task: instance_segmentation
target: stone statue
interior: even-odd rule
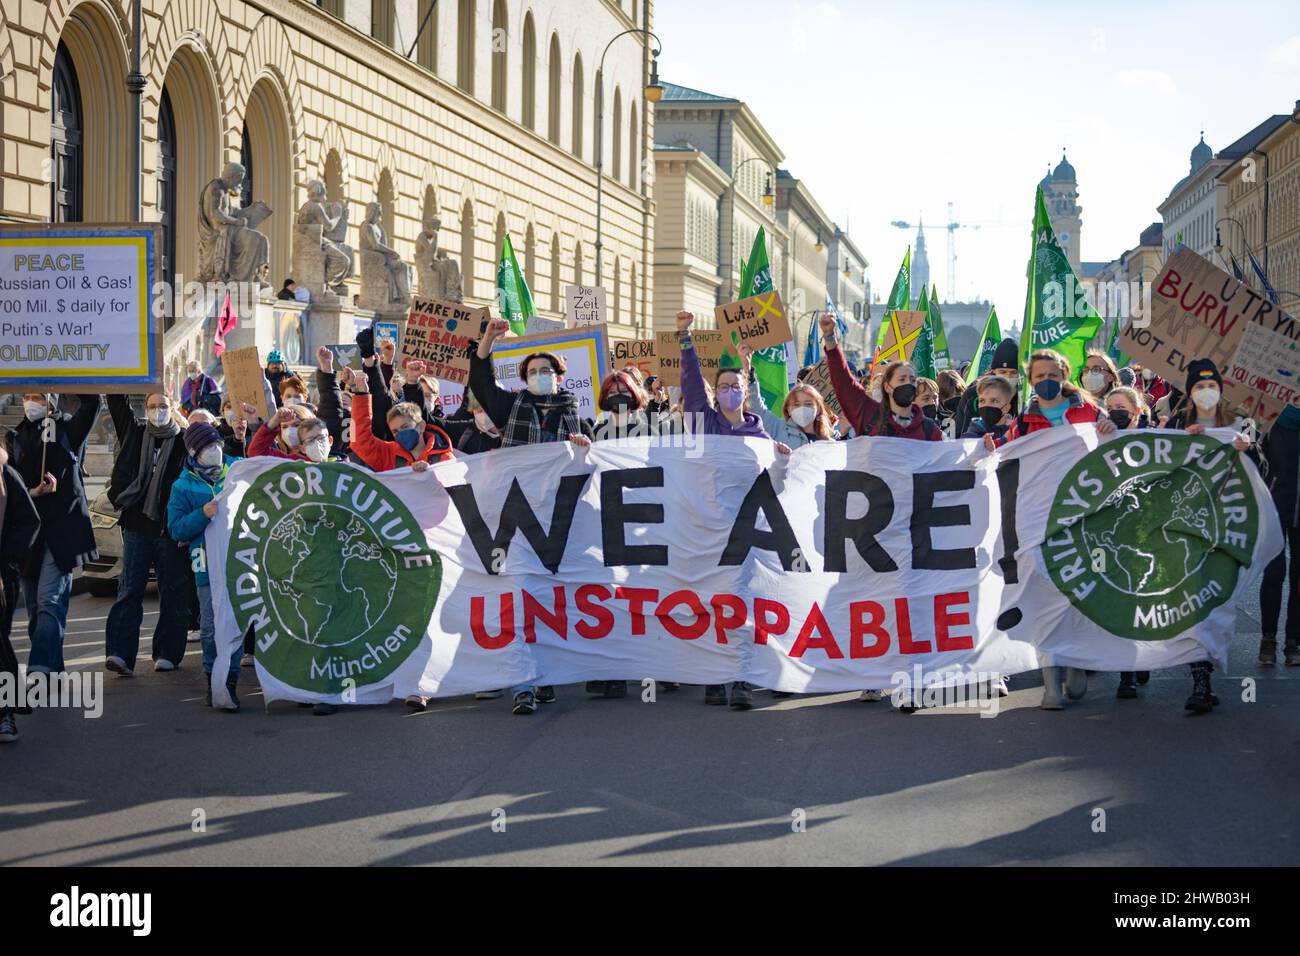
[[[433,217],[426,222],[424,231],[417,237],[415,262],[420,294],[425,297],[454,302],[464,301],[459,268],[456,262],[448,257],[446,251],[438,249],[438,236],[441,224],[439,218]]]
[[[306,285],[315,299],[323,298],[326,291],[338,297],[346,293],[344,281],[354,273],[353,249],[345,243],[348,220],[347,204],[326,201],[326,186],[319,180],[313,180],[307,185],[308,200],[299,211],[295,227],[293,257],[293,273],[297,282]]]
[[[362,308],[385,311],[397,308],[404,310],[410,307],[409,269],[396,250],[386,244],[388,239],[381,224],[382,206],[378,201],[367,204],[366,217],[360,229],[361,273],[362,288],[360,302]]]
[[[221,177],[208,183],[201,193],[198,226],[199,282],[258,282],[267,293],[271,288],[265,281],[269,272],[269,239],[255,228],[273,213],[265,203],[258,201],[242,208],[236,204],[245,176],[245,168],[236,162],[226,166]]]

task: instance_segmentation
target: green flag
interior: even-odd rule
[[[1041,186],[1037,188],[1031,254],[1027,267],[1027,293],[1020,347],[1023,391],[1028,396],[1029,375],[1028,358],[1033,351],[1049,348],[1069,360],[1072,375],[1082,367],[1089,342],[1096,334],[1103,320],[1083,296],[1083,290],[1055,236],[1046,209]]]
[[[1118,338],[1120,323],[1120,319],[1117,315],[1113,320],[1105,351],[1120,369],[1129,363],[1129,358],[1118,346]]]
[[[922,287],[916,306],[915,311],[926,313],[926,317],[913,350],[910,361],[918,377],[933,378],[935,374],[934,361],[934,336],[930,318],[928,290]]]
[[[752,357],[752,368],[764,401],[769,407],[778,410],[789,390],[789,375],[784,344],[755,351]],[[761,225],[754,241],[749,258],[741,260],[741,279],[739,299],[774,291],[767,253],[765,230]],[[739,353],[730,348],[723,354],[721,365],[727,368],[741,367]]]
[[[953,368],[953,364],[942,319],[939,299],[937,293],[937,288],[931,285],[929,301],[929,313],[933,336],[933,345],[934,367],[936,372]]]
[[[968,378],[971,382],[988,373],[996,349],[1002,338],[1000,327],[995,308],[991,306],[982,334],[972,359]]]
[[[910,259],[910,245],[906,251],[889,296],[882,310],[882,324],[878,334],[876,346],[877,351],[884,347],[885,339],[889,325],[888,319],[890,311],[899,310],[908,310],[911,301],[910,282],[911,278]]]
[[[508,233],[504,238],[497,276],[497,293],[500,315],[509,320],[512,331],[517,335],[524,335],[526,331],[526,319],[537,315],[530,291],[519,267]]]

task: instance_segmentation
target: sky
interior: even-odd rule
[[[1300,93],[1300,16],[1293,0],[1286,2],[950,2],[927,0],[786,3],[767,0],[656,0],[653,27],[664,45],[659,68],[662,80],[744,100],[786,155],[782,165],[802,181],[867,258],[874,296],[885,297],[920,216],[925,222],[932,280],[947,301],[947,203],[953,202],[955,221],[980,227],[956,230],[956,299],[990,299],[1007,329],[1023,315],[1035,185],[1065,150],[1078,176],[1083,260],[1109,261],[1136,245],[1141,230],[1160,218],[1157,207],[1189,169],[1189,155],[1201,132],[1217,152],[1274,113],[1290,113]],[[914,224],[908,231],[890,226],[893,219]]]

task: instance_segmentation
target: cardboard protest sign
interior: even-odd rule
[[[425,363],[428,374],[442,380],[463,384],[467,381],[470,364],[469,349],[477,340],[481,323],[489,317],[488,308],[473,308],[462,304],[420,297],[415,297],[407,319],[400,352],[400,367],[405,370],[409,361],[415,360]]]
[[[772,291],[752,296],[737,302],[721,305],[715,308],[715,316],[718,329],[728,333],[736,333],[739,345],[751,345],[755,350],[782,345],[793,338],[788,322],[786,310],[778,292]]]
[[[362,366],[359,346],[354,343],[340,343],[327,346],[333,354],[335,371],[338,371],[346,367],[360,372]]]
[[[0,391],[117,392],[145,392],[164,380],[162,310],[155,308],[152,296],[161,251],[161,225],[143,223],[106,224],[70,223],[49,225],[0,225]]]
[[[606,290],[602,287],[590,287],[578,285],[567,285],[565,289],[567,312],[570,322],[575,327],[581,327],[606,324],[606,305]]]
[[[635,365],[640,371],[643,377],[656,374],[658,370],[658,361],[656,355],[656,343],[654,339],[615,339],[610,344],[610,358],[611,370],[621,370],[629,364]]]
[[[1150,322],[1130,321],[1120,330],[1119,348],[1178,388],[1184,387],[1187,364],[1196,358],[1209,358],[1219,367],[1224,379],[1224,397],[1267,428],[1286,404],[1300,404],[1297,377],[1300,372],[1300,351],[1296,351],[1297,323],[1264,297],[1188,248],[1174,254],[1151,286]]]
[[[525,335],[560,331],[567,328],[563,320],[551,319],[540,316],[528,316],[525,321]]]
[[[267,407],[264,369],[256,346],[225,351],[221,357],[224,377],[224,393],[236,403],[247,403],[257,408],[261,420],[268,420],[273,410]]]
[[[828,409],[837,416],[842,417],[843,411],[835,394],[830,378],[827,364],[824,354],[816,365],[812,366],[802,383],[816,388],[821,394]]]
[[[895,361],[909,361],[919,340],[927,315],[925,311],[901,310],[893,310],[887,315],[885,338],[874,360],[875,364],[880,365]]]
[[[657,375],[669,386],[680,385],[680,348],[676,331],[656,332],[654,347],[657,364]],[[720,366],[722,356],[726,350],[726,334],[716,330],[693,330],[692,338],[702,372],[706,380],[711,380],[712,375]]]
[[[499,339],[491,353],[498,381],[504,388],[520,390],[527,386],[518,373],[520,360],[535,352],[551,352],[563,358],[567,370],[558,383],[559,387],[574,392],[579,398],[579,419],[596,419],[600,414],[596,404],[601,383],[608,371],[609,351],[605,326],[601,325],[557,332]]]

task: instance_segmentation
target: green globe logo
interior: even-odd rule
[[[1258,508],[1254,492],[1236,451],[1216,439],[1178,434],[1137,433],[1105,443],[1078,462],[1060,483],[1048,519],[1042,557],[1051,580],[1087,618],[1116,635],[1138,640],[1168,640],[1207,618],[1212,611],[1230,599],[1242,568],[1249,565],[1258,528]]]
[[[422,529],[403,503],[373,475],[345,465],[291,463],[272,468],[258,476],[240,501],[226,564],[235,616],[242,631],[254,627],[258,644],[257,660],[276,678],[296,688],[323,693],[337,693],[346,689],[380,682],[405,661],[422,642],[441,584],[441,565],[437,555],[428,549]]]

